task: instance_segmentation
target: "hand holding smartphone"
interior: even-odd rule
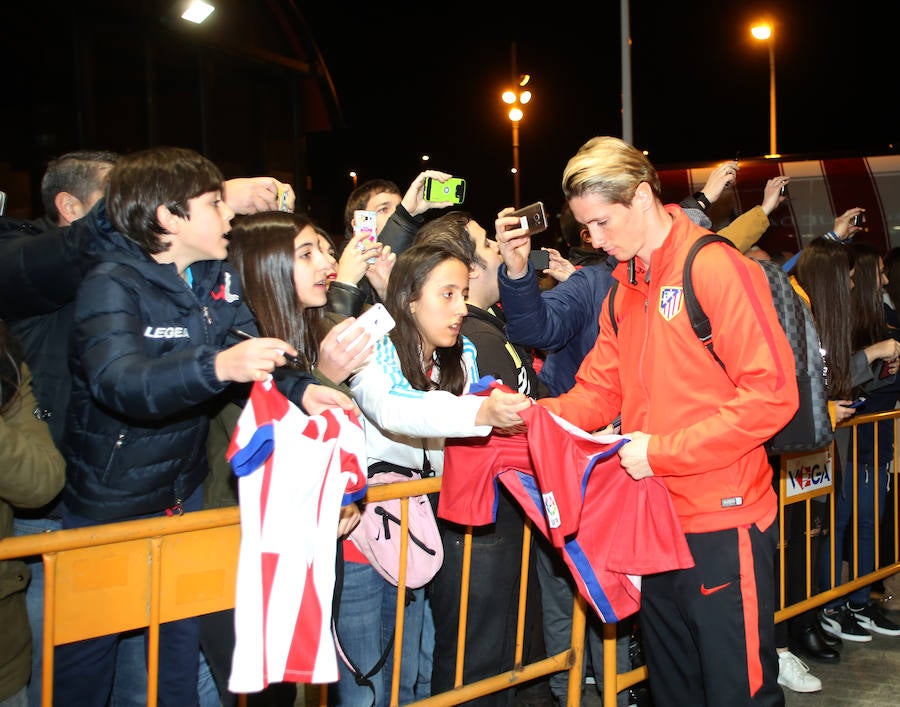
[[[432,202],[448,202],[456,204],[460,204],[464,201],[466,192],[466,182],[464,178],[453,177],[444,182],[438,180],[431,177],[427,177],[424,184],[423,193],[425,201]]]
[[[342,342],[349,332],[356,333],[351,343],[355,343],[365,333],[371,337],[370,341],[373,343],[392,330],[396,324],[383,304],[376,303],[361,314],[351,326],[336,337],[338,342]]]
[[[548,224],[543,202],[539,201],[512,212],[509,216],[513,216],[519,219],[519,227],[527,229],[526,235],[530,235],[542,232],[548,228]],[[543,253],[549,257],[546,252]]]
[[[364,238],[358,242],[360,250],[365,250],[372,244],[377,243],[376,226],[377,213],[375,211],[363,210],[354,211],[353,229],[354,235],[364,234]],[[367,259],[367,263],[374,264],[376,260],[375,256]]]

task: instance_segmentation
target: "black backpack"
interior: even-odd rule
[[[789,278],[780,265],[771,261],[756,261],[763,270],[767,278],[779,321],[793,350],[799,397],[799,408],[786,426],[765,443],[765,450],[771,455],[804,452],[820,449],[830,444],[833,438],[833,430],[828,405],[826,369],[820,342],[810,309],[793,288]],[[696,253],[708,243],[719,242],[734,247],[731,241],[715,233],[699,237],[689,250],[683,268],[683,290],[685,305],[694,332],[723,370],[725,366],[714,351],[710,321],[697,300],[692,284],[691,269]],[[609,292],[608,309],[614,331],[618,331],[614,310],[614,300],[618,282],[614,282]]]

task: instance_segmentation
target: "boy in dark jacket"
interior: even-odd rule
[[[62,526],[69,528],[201,509],[202,482],[209,466],[205,454],[209,404],[233,384],[264,380],[298,352],[287,342],[273,338],[239,339],[233,330],[258,334],[252,315],[243,299],[237,274],[226,262],[229,225],[234,213],[222,200],[223,176],[210,161],[189,149],[155,148],[120,158],[110,173],[107,199],[98,203],[89,216],[85,252],[93,264],[78,290],[70,350],[73,385],[62,452],[68,465]],[[105,705],[114,673],[116,634],[60,646],[56,653],[56,697],[58,704]],[[197,704],[198,622],[192,618],[160,626],[159,705]],[[312,415],[332,406],[352,408],[352,401],[340,392],[315,384],[309,372],[286,374],[274,373],[278,388]]]

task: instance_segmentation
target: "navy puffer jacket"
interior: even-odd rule
[[[228,332],[233,326],[255,335],[257,328],[243,297],[237,274],[229,264],[219,261],[200,261],[191,266],[192,287],[179,276],[173,264],[159,264],[109,224],[102,200],[86,219],[93,230],[83,253],[96,263],[85,276],[78,291],[70,350],[72,389],[63,446],[68,478],[63,501],[72,512],[103,522],[160,512],[187,498],[202,482],[208,470],[206,452],[209,406],[229,386],[216,378],[213,359],[223,349],[239,341]],[[299,401],[306,384],[314,380],[309,374],[292,377],[290,398]]]

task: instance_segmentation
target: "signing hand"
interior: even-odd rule
[[[275,368],[286,364],[285,352],[296,357],[297,349],[281,339],[266,337],[259,337],[243,341],[220,352],[216,355],[214,363],[216,376],[220,381],[249,382],[265,380]]]

